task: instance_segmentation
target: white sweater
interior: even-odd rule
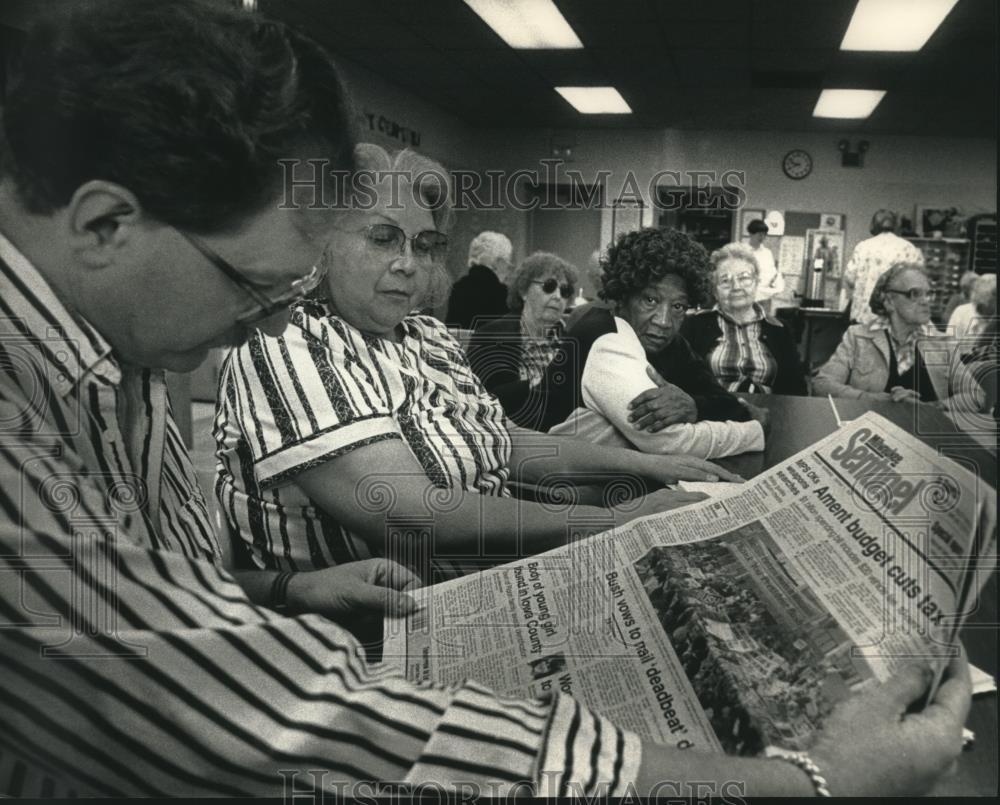
[[[762,450],[764,446],[764,434],[760,423],[755,420],[740,422],[701,421],[691,424],[680,424],[669,426],[655,433],[637,429],[628,420],[628,404],[641,393],[657,386],[647,375],[648,362],[642,345],[634,331],[625,320],[615,317],[617,332],[605,334],[596,340],[588,355],[582,376],[581,395],[585,407],[576,409],[566,421],[552,428],[549,433],[569,435],[599,444],[618,446],[632,446],[646,453],[680,453],[708,459]]]

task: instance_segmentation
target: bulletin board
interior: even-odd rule
[[[840,234],[833,239],[840,245],[840,264],[843,260],[842,247],[846,221],[845,214],[832,212],[776,211],[781,213],[784,221],[784,230],[780,235],[770,234],[765,238],[764,245],[770,249],[774,255],[776,264],[784,280],[785,290],[778,298],[779,304],[798,304],[797,297],[803,294],[803,271],[810,244],[810,234],[820,230]],[[748,239],[745,226],[754,218],[767,219],[775,210],[743,209],[743,214],[736,217],[740,227],[734,239],[745,243]],[[840,270],[835,276],[827,278],[825,300],[827,307],[836,308],[839,300]]]

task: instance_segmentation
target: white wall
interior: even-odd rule
[[[394,85],[372,72],[343,58],[338,58],[337,62],[348,92],[353,101],[357,114],[355,134],[359,141],[373,142],[390,149],[413,148],[423,154],[442,163],[448,169],[475,167],[480,154],[475,145],[468,126],[458,118]],[[383,132],[380,123],[392,121],[419,135],[418,145],[405,131],[401,136],[393,137]],[[370,121],[374,123],[373,131]]]
[[[573,162],[566,167],[580,170],[586,179],[602,169],[612,171],[609,188],[620,188],[632,170],[644,194],[650,179],[658,170],[735,170],[745,172],[746,207],[845,214],[847,253],[867,235],[871,214],[883,206],[912,217],[915,205],[945,205],[965,208],[970,213],[996,210],[996,144],[993,140],[966,138],[934,138],[870,135],[864,168],[841,168],[837,134],[771,132],[690,131],[688,130],[582,131],[576,133]],[[538,160],[548,156],[548,135],[543,132],[495,132],[484,140],[484,168],[513,169],[538,166]],[[780,168],[783,155],[793,148],[804,148],[813,156],[814,172],[800,182],[786,178]],[[603,243],[610,235],[610,223],[605,221]],[[859,138],[850,135],[852,145]]]
[[[782,132],[702,131],[669,129],[552,131],[473,128],[444,110],[415,97],[363,68],[341,60],[345,79],[359,109],[358,137],[398,148],[408,143],[370,130],[367,115],[383,116],[420,133],[419,151],[451,168],[494,170],[542,169],[539,161],[550,157],[553,141],[573,144],[573,159],[563,167],[580,171],[585,181],[592,181],[600,170],[609,171],[608,192],[612,197],[624,186],[630,172],[649,206],[648,185],[657,171],[740,171],[745,174],[746,207],[845,215],[845,256],[866,236],[873,211],[885,207],[912,218],[916,205],[957,206],[971,214],[996,210],[997,168],[996,142],[988,139],[869,135],[864,168],[843,168],[837,142],[845,136],[855,146],[859,135]],[[507,233],[515,244],[515,257],[524,257],[532,248],[530,214],[510,208],[500,211],[482,210],[459,213],[453,233],[449,270],[456,278],[464,272],[468,241],[486,227]],[[781,170],[782,157],[792,148],[805,148],[813,157],[814,168],[810,176],[800,182],[786,178]],[[606,209],[601,217],[600,243],[605,246],[611,239],[611,213]],[[593,217],[581,216],[581,226],[593,227]],[[646,224],[653,222],[653,213],[647,205]]]

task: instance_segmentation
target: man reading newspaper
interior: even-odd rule
[[[253,577],[242,584],[221,565],[217,538],[166,398],[161,369],[190,370],[213,345],[241,342],[253,326],[278,335],[289,321],[284,307],[317,282],[325,228],[337,222],[335,212],[286,209],[279,159],[325,163],[349,152],[349,123],[335,70],[317,45],[277,23],[194,0],[130,0],[83,5],[66,23],[47,24],[30,35],[5,97],[0,185],[0,662],[0,792],[14,796],[279,796],[370,793],[386,786],[434,786],[460,793],[650,791],[663,781],[734,781],[747,794],[806,794],[818,789],[806,766],[677,750],[638,737],[564,694],[511,698],[475,682],[436,685],[365,667],[352,636],[325,616],[274,611]],[[922,714],[904,713],[928,685],[923,671],[910,667],[891,686],[875,687],[837,710],[810,751],[835,793],[904,793],[924,789],[953,762],[969,698],[966,666],[959,664]],[[330,615],[351,616],[328,604],[339,578],[367,594],[404,585],[407,574],[385,563],[376,577],[350,564],[298,577]],[[535,667],[541,683],[561,673],[561,661]],[[553,616],[562,604],[554,594],[546,605]],[[535,637],[547,642],[549,628],[539,623]]]

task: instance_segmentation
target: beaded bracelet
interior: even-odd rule
[[[772,759],[785,761],[794,765],[807,774],[814,788],[817,797],[832,797],[827,781],[822,775],[819,768],[807,753],[788,751],[773,755]]]

